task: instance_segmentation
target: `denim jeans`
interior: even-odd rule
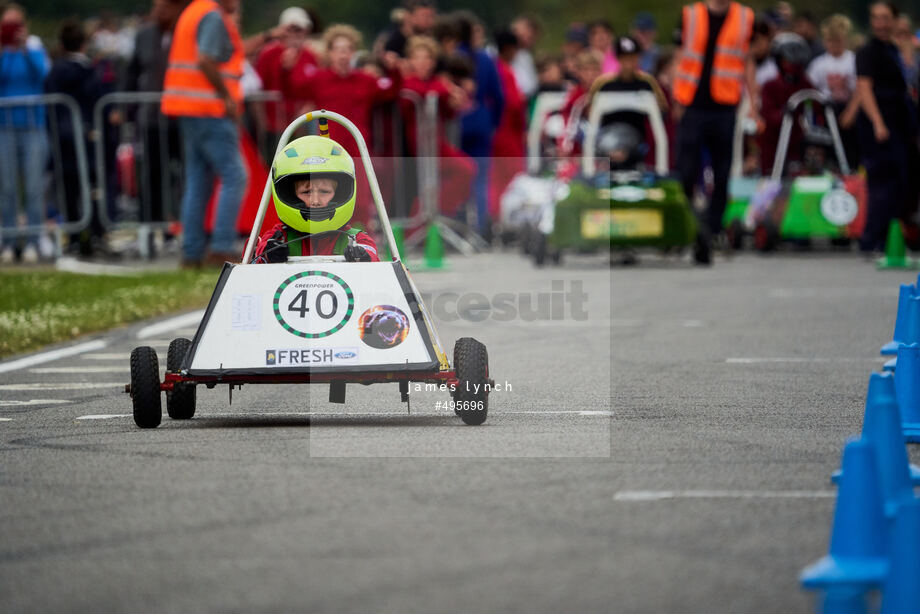
[[[27,225],[36,229],[27,233],[27,243],[36,243],[40,232],[37,228],[41,226],[44,214],[44,176],[48,155],[48,138],[43,127],[0,127],[0,219],[3,229],[17,229],[17,215],[19,195],[19,182],[22,177],[22,191],[27,221]],[[6,238],[0,237],[0,242],[11,242],[13,237],[7,236]]]
[[[226,118],[181,117],[180,122],[184,155],[184,178],[185,184],[181,207],[181,220],[183,228],[183,254],[186,260],[201,260],[205,251],[204,221],[207,205],[213,189],[215,177],[220,177],[221,185],[210,247],[213,252],[233,252],[235,247],[237,214],[247,186],[247,172],[240,153],[238,128],[233,120]]]

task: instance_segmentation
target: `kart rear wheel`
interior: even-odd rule
[[[743,246],[744,235],[745,233],[743,223],[738,219],[734,219],[729,224],[725,231],[728,243],[732,250],[739,251]]]
[[[455,412],[466,425],[480,425],[486,421],[488,409],[488,391],[486,385],[489,379],[488,357],[485,345],[472,338],[461,338],[456,341],[454,349],[454,362],[455,372],[459,382],[457,388],[452,394],[455,405]]]
[[[161,423],[162,415],[158,361],[154,349],[148,346],[136,347],[132,352],[130,359],[131,381],[130,385],[133,408],[133,415],[136,425],[141,428],[156,428]]]
[[[761,252],[769,252],[775,250],[779,243],[779,232],[775,224],[770,219],[765,219],[758,223],[754,230],[754,244],[756,249]]]
[[[169,417],[173,419],[189,419],[194,416],[196,407],[196,389],[194,384],[185,383],[181,384],[174,384],[173,391],[166,391],[166,406]],[[177,338],[170,343],[167,355],[167,372],[178,373],[191,345],[191,340],[184,338]]]
[[[545,263],[548,249],[547,242],[547,236],[543,233],[538,231],[534,236],[533,240],[532,251],[535,263],[538,267],[542,267]]]

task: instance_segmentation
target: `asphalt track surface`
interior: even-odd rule
[[[514,253],[498,253],[453,261],[449,271],[413,275],[424,293],[519,294],[539,305],[539,294],[580,283],[587,295],[583,311],[556,319],[519,315],[510,321],[469,321],[484,312],[443,313],[438,328],[448,349],[457,337],[473,335],[488,345],[492,377],[512,389],[492,392],[487,424],[468,428],[435,404],[447,394],[412,393],[410,415],[393,385],[349,388],[346,406],[328,404],[326,386],[247,386],[227,401],[227,389],[199,390],[198,414],[189,422],[165,420],[159,429],[142,431],[132,424],[130,398],[119,389],[128,381],[128,354],[135,345],[152,343],[163,364],[169,338],[195,332],[188,325],[139,341],[140,325],[96,337],[102,348],[0,374],[0,612],[55,611],[708,612],[809,612],[812,599],[797,587],[798,570],[826,552],[834,501],[829,475],[838,466],[844,438],[860,430],[868,373],[882,367],[877,348],[891,337],[899,284],[915,279],[907,272],[880,272],[852,256],[740,256],[704,270],[679,261],[644,261],[638,268],[609,270],[605,261],[570,258],[562,267],[537,270]]]

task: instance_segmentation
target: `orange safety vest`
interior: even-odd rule
[[[754,19],[753,10],[736,2],[732,2],[716,43],[710,85],[711,96],[715,102],[726,105],[737,105],[740,101]],[[674,94],[677,102],[687,107],[693,102],[701,78],[709,33],[709,13],[704,1],[683,7],[683,38],[681,56],[674,84]]]
[[[222,117],[226,115],[226,105],[198,65],[199,59],[197,40],[198,27],[205,14],[219,10],[233,46],[233,53],[228,61],[219,65],[219,70],[231,98],[239,105],[243,101],[241,81],[243,71],[244,55],[241,37],[235,24],[214,0],[194,0],[183,11],[175,27],[164,82],[164,90],[160,109],[165,116]]]

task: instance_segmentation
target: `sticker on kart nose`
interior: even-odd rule
[[[270,349],[265,351],[265,365],[270,367],[277,366],[329,365],[358,364],[358,349],[354,347],[346,347],[344,348],[316,348]]]
[[[309,339],[318,339],[328,337],[342,329],[352,316],[354,309],[354,295],[351,289],[343,279],[329,272],[315,270],[298,273],[288,278],[280,284],[274,295],[273,306],[274,315],[281,326],[290,333],[299,337]]]
[[[377,305],[366,310],[358,321],[359,335],[363,342],[376,349],[387,349],[397,346],[405,340],[408,335],[410,326],[409,320],[403,311],[393,305]]]

